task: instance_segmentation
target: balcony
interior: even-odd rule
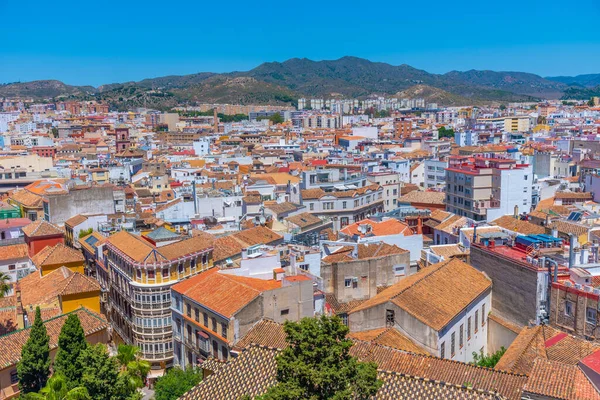
[[[148,353],[142,352],[141,355],[142,358],[148,361],[161,361],[171,359],[173,358],[173,351],[166,351],[168,352],[156,353]]]
[[[500,201],[498,200],[491,199],[489,200],[484,200],[474,201],[472,207],[475,212],[480,214],[485,213],[486,210],[492,208],[499,208],[500,206]]]
[[[137,310],[166,310],[171,309],[171,302],[170,300],[166,301],[159,301],[161,302],[146,303],[133,301],[131,304],[132,308],[136,309]]]

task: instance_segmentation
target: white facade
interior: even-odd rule
[[[500,208],[488,208],[487,217],[487,221],[492,221],[504,215],[511,215],[515,213],[530,212],[532,203],[533,172],[532,167],[529,165],[518,168],[508,169],[495,169],[492,179],[493,193],[494,198],[500,201]]]
[[[435,159],[424,160],[424,186],[426,189],[429,188],[444,187],[446,183],[446,172],[445,170],[448,166],[448,162],[443,160]]]

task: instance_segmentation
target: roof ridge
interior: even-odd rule
[[[422,282],[424,280],[440,270],[445,266],[451,262],[458,259],[451,258],[451,259],[429,266],[428,268],[434,268],[436,269],[428,274],[424,274],[424,276],[417,280],[413,282],[405,288],[391,297],[390,300],[394,299],[413,287],[415,285]],[[399,283],[403,283],[402,279]],[[438,266],[436,268],[436,265],[440,265]]]
[[[472,368],[490,371],[492,372],[522,377],[528,377],[528,374],[521,374],[509,371],[502,370],[498,370],[493,368],[480,366],[474,364],[466,363],[454,360],[442,358],[432,355],[415,353],[405,350],[396,349],[394,348],[376,343],[360,341],[371,345],[384,348],[389,349],[396,352],[405,353],[416,357],[420,357],[439,360],[443,362],[456,364]]]

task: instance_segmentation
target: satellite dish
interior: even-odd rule
[[[264,216],[260,216],[259,220],[260,224],[261,225],[265,225],[266,221],[266,218]]]

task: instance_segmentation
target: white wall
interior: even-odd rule
[[[416,263],[420,258],[423,247],[423,235],[417,235],[405,236],[397,234],[399,235],[376,236],[360,238],[359,243],[370,243],[383,242],[390,245],[395,245],[403,249],[410,251],[410,257],[411,265]]]

